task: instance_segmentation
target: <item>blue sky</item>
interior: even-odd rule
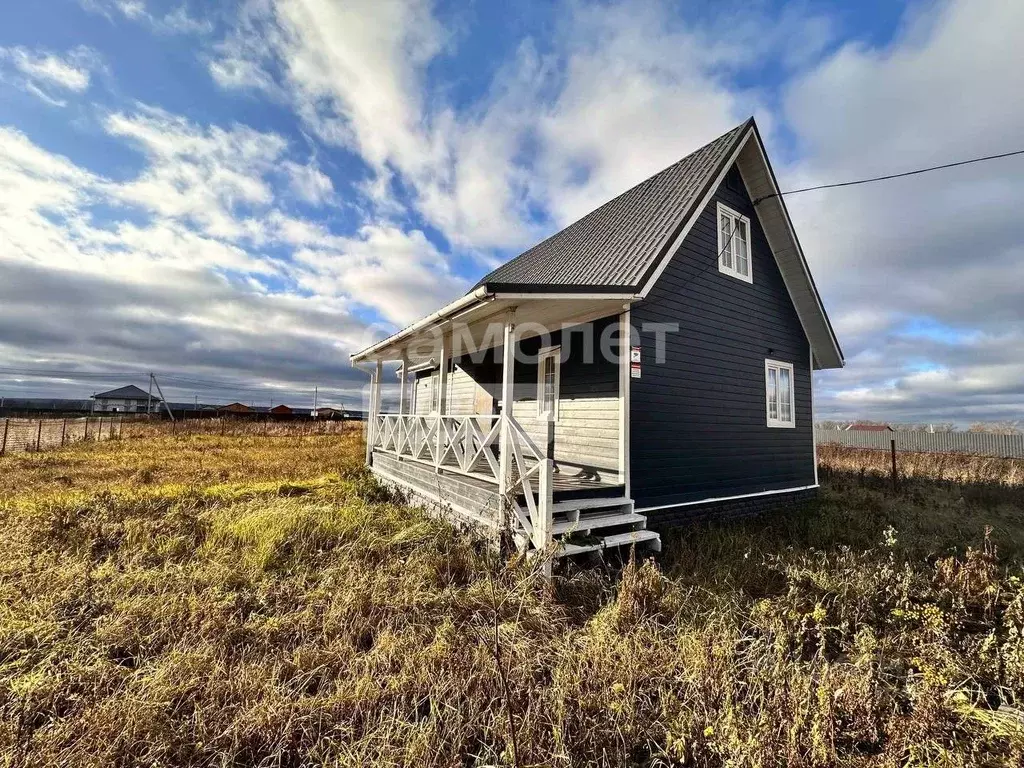
[[[346,363],[350,351],[456,297],[491,267],[754,114],[757,118],[783,187],[804,186],[1021,148],[1024,107],[1008,97],[1024,22],[1021,4],[1002,0],[895,2],[522,2],[262,0],[222,3],[169,0],[41,0],[0,10],[0,236],[8,246],[0,251],[0,367],[71,370],[112,375],[52,380],[0,375],[0,393],[77,395],[147,370],[234,383],[278,402],[305,399],[314,384],[339,403],[361,399],[363,378]],[[1024,359],[1024,237],[1017,212],[1024,201],[1024,160],[980,166],[878,186],[793,196],[789,208],[848,357],[848,369],[819,375],[818,416],[964,422],[1022,418]],[[182,386],[172,396],[191,399],[195,390]],[[231,395],[207,388],[200,399]]]

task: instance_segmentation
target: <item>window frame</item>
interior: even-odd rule
[[[720,272],[748,283],[753,284],[753,266],[750,219],[737,211],[718,201],[716,211],[716,224],[718,248],[718,264]],[[742,221],[746,232],[747,259],[747,274],[742,273],[735,267],[736,259],[734,250],[736,221]],[[730,217],[730,231],[732,238],[729,243],[730,266],[726,266],[723,260],[725,247],[721,225],[723,215]]]
[[[439,413],[440,405],[440,368],[431,371],[429,375],[430,385],[429,384],[430,402],[429,415],[435,415]]]
[[[796,424],[795,403],[795,373],[794,364],[771,359],[765,359],[765,369],[766,425],[770,428],[795,428]],[[789,412],[790,418],[786,420],[782,419],[782,401],[780,396],[778,400],[778,415],[772,418],[771,411],[770,370],[776,370],[776,386],[778,390],[779,374],[783,369],[789,372]]]
[[[558,422],[560,407],[560,386],[561,346],[551,346],[540,350],[537,359],[537,420]],[[550,359],[554,359],[554,387],[552,408],[551,412],[544,408],[545,377],[545,362]]]

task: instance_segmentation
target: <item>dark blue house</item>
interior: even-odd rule
[[[506,529],[522,546],[568,554],[631,543],[659,544],[657,530],[699,517],[755,511],[812,496],[818,487],[813,429],[812,370],[843,367],[843,355],[812,278],[755,123],[752,118],[491,272],[464,297],[351,357],[356,366],[370,366],[367,462],[377,475],[496,534]],[[382,379],[397,361],[399,412],[380,413]]]

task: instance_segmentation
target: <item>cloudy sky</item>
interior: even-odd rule
[[[365,377],[348,366],[347,354],[459,295],[491,267],[755,114],[784,189],[844,180],[1024,148],[1024,109],[1019,80],[1024,3],[1014,0],[803,2],[540,2],[337,0],[37,0],[0,9],[0,369],[91,372],[110,376],[39,378],[0,373],[0,396],[78,396],[130,381],[145,385],[145,370],[178,377],[169,398],[304,403],[317,385],[328,401],[356,403]],[[818,376],[818,416],[947,421],[1016,419],[1024,413],[1024,156],[881,184],[792,196],[788,205],[847,356],[848,368]]]

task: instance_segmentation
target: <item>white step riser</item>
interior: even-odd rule
[[[639,525],[642,529],[646,524],[646,516],[634,514],[611,514],[609,515],[597,515],[584,517],[577,521],[556,521],[553,526],[552,531],[554,535],[562,535],[570,533],[590,531],[605,528],[629,525],[634,526]]]
[[[641,547],[661,551],[660,534],[646,529],[646,517],[635,513],[633,499],[623,498],[599,498],[560,502],[553,505],[552,535],[560,548],[555,557],[560,558],[636,544]],[[599,539],[594,544],[577,544],[561,543],[560,538],[575,534]],[[614,533],[602,537],[600,532],[607,529],[619,529]]]
[[[627,505],[631,508],[633,507],[633,500],[625,497],[617,498],[601,498],[585,499],[557,502],[553,504],[553,512],[555,515],[569,511],[584,510],[588,510],[593,508],[612,507]]]
[[[564,557],[577,555],[585,553],[633,545],[652,547],[656,552],[661,550],[660,535],[653,531],[644,530],[630,533],[616,535],[607,537],[602,542],[590,545],[564,545],[562,550],[558,553],[557,557]]]

